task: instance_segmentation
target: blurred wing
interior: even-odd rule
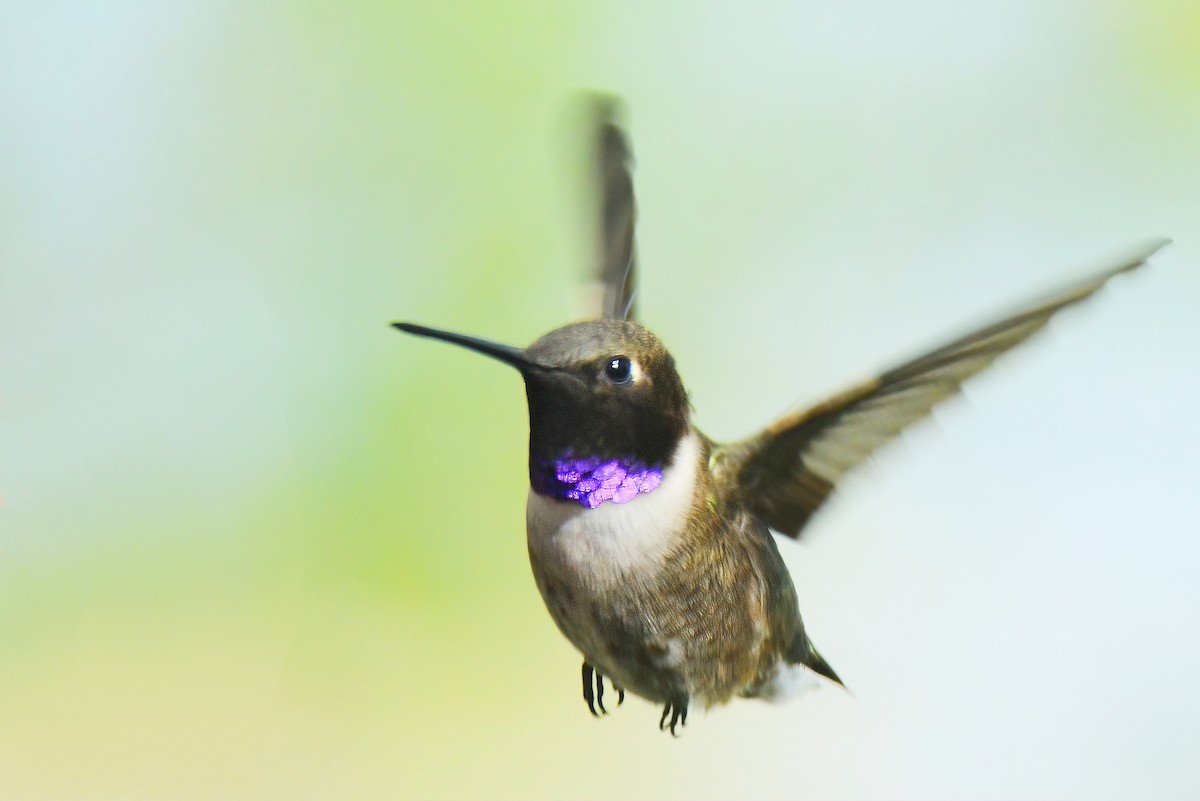
[[[752,511],[780,533],[796,538],[842,477],[907,426],[927,416],[935,404],[958,392],[962,382],[988,367],[996,358],[1040,330],[1054,314],[1091,296],[1114,276],[1137,268],[1170,240],[1161,239],[1139,244],[1111,260],[1110,265],[1095,276],[1003,320],[980,329],[888,371],[874,379],[803,412],[785,417],[751,439],[718,447],[713,458],[714,468],[727,475],[736,475]]]
[[[610,319],[633,319],[636,283],[635,225],[636,209],[632,178],[632,157],[625,134],[617,120],[619,104],[609,97],[596,100],[596,179],[599,201],[599,247],[596,276],[603,290],[601,316]]]

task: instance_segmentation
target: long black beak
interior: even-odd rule
[[[522,349],[460,334],[430,328],[410,323],[396,322],[391,325],[402,331],[419,336],[437,339],[459,345],[491,357],[515,367],[524,373],[531,370],[545,369],[526,358]]]

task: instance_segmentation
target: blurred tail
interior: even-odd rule
[[[833,669],[819,653],[810,645],[806,658],[802,660],[802,664],[819,674],[844,687],[845,685]]]
[[[773,702],[785,701],[808,689],[818,686],[819,682],[812,674],[816,673],[844,687],[840,679],[831,667],[812,646],[802,633],[794,642],[785,659],[775,663],[770,674],[753,687],[742,693],[748,697],[756,697]]]
[[[797,639],[789,656],[789,661],[801,664],[841,686],[845,686],[834,670],[815,648],[807,637],[802,634]]]

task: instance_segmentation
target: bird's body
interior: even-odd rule
[[[808,661],[834,678],[807,642],[790,578],[767,526],[739,504],[736,493],[723,492],[709,470],[713,444],[694,429],[682,438],[665,469],[661,486],[624,504],[604,503],[594,509],[530,492],[527,508],[528,545],[533,572],[544,601],[563,634],[584,654],[587,663],[616,686],[683,712],[691,700],[707,706],[729,700],[733,695],[773,697],[788,693],[789,685],[801,679],[788,667]]]
[[[660,725],[674,732],[692,704],[713,705],[737,696],[779,698],[818,675],[842,683],[811,643],[801,619],[796,593],[771,532],[795,538],[846,473],[1002,354],[1043,327],[1054,314],[1091,296],[1111,278],[1140,266],[1167,240],[1148,241],[1114,257],[1080,283],[900,365],[807,410],[784,417],[748,439],[723,445],[709,439],[694,425],[688,397],[671,355],[652,332],[630,319],[634,296],[633,196],[628,148],[606,105],[600,117],[601,255],[598,273],[604,292],[600,318],[557,328],[523,349],[406,323],[394,324],[401,330],[458,344],[517,367],[525,380],[530,423],[527,543],[535,581],[556,625],[583,655],[583,692],[590,709],[603,708],[604,681],[664,706]]]

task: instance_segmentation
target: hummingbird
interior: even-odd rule
[[[626,691],[663,706],[658,728],[676,734],[692,705],[714,706],[737,696],[778,700],[822,679],[841,685],[842,680],[813,644],[800,615],[796,590],[772,534],[795,539],[849,471],[1006,352],[1044,327],[1053,315],[1090,297],[1115,276],[1136,269],[1170,240],[1155,239],[1126,249],[1081,281],[895,367],[803,411],[787,415],[745,440],[718,444],[696,426],[686,388],[663,341],[634,319],[637,269],[632,157],[615,102],[597,101],[593,129],[598,222],[597,318],[562,326],[522,348],[405,322],[392,323],[401,331],[462,346],[514,367],[524,380],[529,417],[527,546],[535,583],[557,627],[582,654],[582,695],[593,716],[603,714],[606,677],[623,703]]]

